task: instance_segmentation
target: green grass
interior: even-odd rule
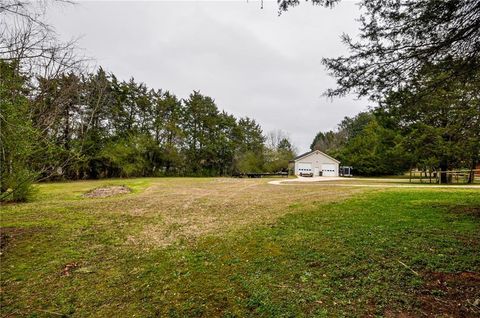
[[[204,231],[192,238],[181,236],[174,243],[164,246],[129,243],[129,237],[139,235],[144,227],[164,221],[162,206],[174,209],[184,206],[179,194],[194,188],[215,190],[228,185],[229,194],[238,185],[207,179],[132,179],[94,182],[41,184],[36,202],[2,206],[1,226],[11,236],[2,254],[1,272],[2,296],[1,314],[31,317],[45,317],[57,314],[76,317],[94,316],[101,317],[247,317],[283,317],[382,316],[389,312],[419,313],[422,305],[417,295],[432,272],[480,272],[480,217],[480,192],[476,190],[452,189],[369,189],[351,194],[351,199],[326,202],[317,199],[328,191],[322,187],[315,190],[307,186],[271,186],[259,181],[255,192],[275,194],[284,201],[255,206],[257,210],[251,211],[248,204],[233,212],[245,214],[247,219],[264,209],[271,215],[280,209],[284,212],[274,219],[242,226],[216,227],[211,231]],[[111,198],[84,200],[80,195],[90,189],[106,184],[124,184],[134,189],[134,193]],[[201,204],[212,208],[231,209],[228,200],[241,204],[237,197],[228,196],[217,203],[214,194],[197,199],[192,209]],[[65,265],[76,261],[80,265],[67,276],[59,275]],[[288,200],[288,194],[310,190],[308,199]],[[142,203],[150,209],[145,214],[126,213]],[[178,205],[166,195],[177,186]],[[151,185],[157,185],[157,191],[149,193]],[[337,196],[350,189],[339,188]]]

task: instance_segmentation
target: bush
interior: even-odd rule
[[[29,200],[33,196],[35,189],[33,185],[36,175],[25,168],[20,170],[17,170],[13,173],[9,175],[7,179],[2,184],[2,192],[0,196],[0,202],[24,202]]]
[[[237,161],[235,165],[235,171],[241,173],[253,173],[262,172],[263,168],[263,161],[261,157],[253,152],[247,152],[241,156],[240,157]]]

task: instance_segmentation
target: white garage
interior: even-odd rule
[[[332,157],[318,150],[314,150],[303,154],[293,159],[292,161],[294,164],[294,174],[298,176],[304,175],[305,176],[313,175],[314,176],[339,176],[339,161]]]

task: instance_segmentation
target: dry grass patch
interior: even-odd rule
[[[258,179],[236,179],[218,178],[178,182],[164,181],[160,180],[157,184],[153,185],[136,199],[139,205],[125,213],[140,214],[152,217],[154,222],[147,224],[140,233],[129,236],[129,243],[151,246],[167,246],[179,240],[192,240],[203,235],[219,234],[253,225],[264,225],[272,223],[280,217],[295,210],[295,207],[302,207],[303,211],[309,206],[313,206],[320,203],[330,203],[348,198],[354,193],[365,191],[365,189],[312,188],[301,185],[293,187],[281,187],[269,185],[266,180]]]

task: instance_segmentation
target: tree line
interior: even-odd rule
[[[311,145],[311,149],[320,149],[342,161],[342,165],[352,165],[358,175],[382,175],[401,174],[407,170],[415,168],[422,171],[440,173],[442,183],[450,182],[446,171],[455,170],[475,170],[480,160],[480,73],[478,69],[468,75],[468,79],[450,76],[451,66],[434,65],[424,69],[417,76],[412,84],[400,90],[390,93],[378,106],[367,112],[363,112],[351,118],[346,117],[334,131],[320,132],[316,135]],[[422,90],[436,82],[435,89]],[[469,182],[473,182],[474,173],[470,172]]]
[[[219,109],[213,98],[194,91],[184,100],[167,91],[150,89],[146,85],[133,80],[121,81],[101,68],[94,73],[78,74],[71,72],[50,78],[37,77],[32,79],[18,71],[18,66],[11,62],[0,61],[0,92],[2,112],[2,196],[17,188],[15,197],[24,198],[20,183],[30,184],[32,180],[77,179],[153,176],[218,176],[260,171],[273,172],[287,169],[288,163],[295,153],[287,135],[275,131],[265,136],[258,122],[248,117],[238,118]]]
[[[53,28],[44,21],[45,8],[51,4],[47,1],[40,4],[22,0],[0,0],[0,111],[0,177],[0,200],[22,201],[27,199],[32,190],[32,183],[36,181],[66,179],[70,180],[98,178],[156,176],[219,176],[253,172],[274,172],[287,170],[289,160],[294,157],[294,148],[285,132],[276,131],[265,134],[255,120],[247,117],[239,118],[220,110],[213,98],[194,90],[185,100],[168,91],[153,89],[133,79],[124,82],[101,68],[91,71],[88,59],[79,55],[75,41],[60,41]]]

